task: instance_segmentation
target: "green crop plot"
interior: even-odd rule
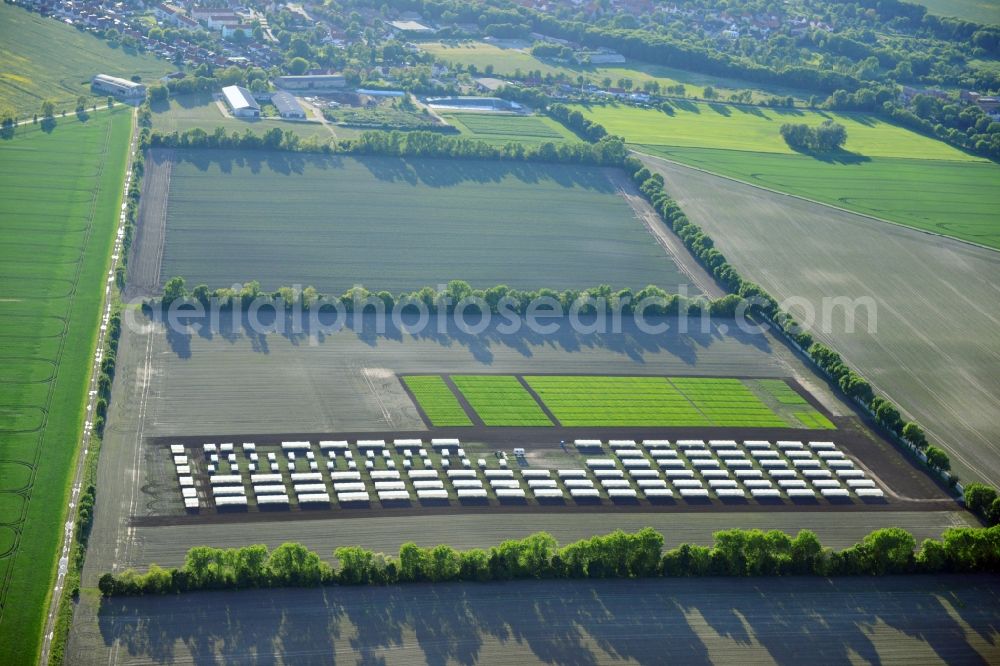
[[[526,376],[525,379],[563,426],[709,426],[713,423],[663,377],[565,376]]]
[[[775,379],[759,379],[756,383],[768,393],[782,404],[793,405],[799,405],[808,404],[806,400],[796,392],[784,381]]]
[[[552,424],[535,400],[515,376],[476,375],[451,375],[452,380],[487,426],[548,426]]]
[[[0,252],[0,275],[4,276],[5,297],[0,300],[0,353],[4,357],[0,397],[0,524],[0,530],[17,537],[0,550],[0,664],[35,663],[42,633],[46,602],[56,569],[59,541],[66,516],[68,485],[82,431],[88,375],[96,338],[105,277],[118,217],[131,122],[129,110],[95,113],[87,123],[60,118],[50,133],[36,126],[18,127],[12,138],[0,144],[0,182],[4,182],[0,210],[6,236]],[[2,13],[20,10],[3,7]]]
[[[464,135],[474,139],[496,144],[503,144],[513,141],[525,143],[533,143],[575,141],[579,140],[571,132],[555,121],[547,117],[491,114],[481,113],[442,113],[441,115]]]
[[[430,422],[435,426],[471,426],[472,422],[450,388],[440,376],[432,375],[428,376],[416,375],[402,377],[406,385],[414,396]]]
[[[113,48],[105,41],[55,20],[4,2],[0,6],[0,107],[9,106],[22,117],[38,112],[42,100],[50,99],[56,102],[57,110],[73,111],[78,95],[93,97],[90,88],[91,78],[99,72],[129,78],[137,74],[147,83],[176,69],[171,63],[148,54],[140,54],[120,47]],[[101,93],[95,97],[100,105],[107,97]]]
[[[759,398],[743,380],[722,378],[687,378],[600,376],[524,376],[526,381],[563,426],[674,426],[789,427],[823,427],[819,420],[793,419],[778,413]],[[814,413],[810,408],[802,412]]]

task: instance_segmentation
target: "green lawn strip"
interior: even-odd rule
[[[66,512],[70,480],[82,429],[88,376],[96,338],[105,276],[117,222],[132,112],[126,109],[94,114],[85,125],[74,118],[58,119],[55,130],[48,134],[35,127],[19,128],[0,150],[0,173],[3,177],[5,196],[0,208],[19,201],[16,217],[9,217],[6,208],[0,215],[16,221],[18,229],[13,241],[25,248],[74,241],[80,262],[25,262],[0,259],[0,272],[9,276],[28,275],[40,285],[61,285],[57,297],[45,297],[47,287],[36,287],[42,298],[32,298],[38,328],[46,334],[35,341],[33,354],[24,358],[41,358],[57,362],[54,379],[44,385],[52,394],[37,394],[38,384],[0,384],[0,405],[18,391],[40,404],[17,405],[21,415],[12,420],[4,419],[7,428],[32,421],[31,410],[48,409],[43,430],[2,437],[3,458],[37,464],[17,551],[3,560],[8,575],[0,583],[0,663],[32,663],[36,660]],[[0,328],[0,333],[13,333],[10,342],[20,352],[25,350],[23,333],[30,325],[31,309],[24,302],[0,302],[0,321],[6,321],[9,312],[18,322]],[[20,519],[23,501],[19,496],[0,493],[0,522]],[[40,192],[36,175],[48,183],[56,175],[62,186]],[[51,321],[54,316],[65,318],[66,328],[62,337],[52,336],[60,329]],[[78,231],[92,225],[89,236]]]
[[[990,162],[872,157],[849,162],[820,160],[810,156],[703,148],[675,148],[666,146],[638,145],[637,150],[776,191],[783,192],[920,229],[1000,249],[1000,218],[994,212],[1000,208],[1000,167]]]
[[[473,425],[471,420],[455,396],[442,377],[435,375],[409,375],[401,378],[417,400],[428,420],[435,426],[469,426]]]
[[[551,426],[551,422],[531,395],[513,375],[451,375],[451,379],[487,426]]]

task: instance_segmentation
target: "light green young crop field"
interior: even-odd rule
[[[941,142],[864,114],[846,114],[750,108],[733,105],[682,103],[671,116],[661,111],[622,106],[578,107],[585,115],[604,125],[609,132],[623,136],[639,150],[754,184],[921,229],[1000,248],[1000,218],[995,214],[1000,204],[1000,167]],[[828,116],[844,125],[849,133],[845,152],[818,157],[793,152],[783,141],[778,130],[784,121],[817,125]]]
[[[9,106],[21,117],[37,112],[43,99],[53,99],[57,104],[57,110],[73,111],[77,96],[91,97],[90,82],[94,74],[104,73],[127,78],[137,74],[148,82],[176,69],[171,63],[147,54],[129,53],[121,48],[112,48],[106,42],[54,19],[5,3],[0,3],[0,107]],[[100,95],[95,99],[104,100],[106,96]]]
[[[795,109],[777,109],[719,103],[676,102],[673,116],[659,110],[638,108],[624,105],[574,106],[587,117],[603,125],[608,132],[624,137],[631,143],[663,146],[712,148],[786,154],[796,154],[780,136],[780,126],[785,123],[803,123],[815,127],[830,118],[846,127],[848,138],[844,150],[866,158],[883,157],[981,162],[985,160],[967,154],[942,142],[886,122],[871,114],[851,114]]]
[[[487,426],[551,426],[551,422],[528,391],[524,387],[516,377],[507,375],[451,375],[452,380]]]
[[[68,485],[82,431],[88,374],[96,340],[104,280],[117,221],[131,124],[130,109],[95,114],[87,123],[60,119],[51,133],[34,126],[18,128],[13,138],[0,142],[0,174],[4,195],[0,200],[0,220],[4,221],[5,240],[0,249],[0,270],[4,291],[0,304],[0,351],[3,369],[0,379],[0,664],[30,664],[36,660],[66,512]]]
[[[593,376],[524,376],[526,381],[563,426],[673,426],[794,427],[833,427],[825,418],[807,421],[780,415],[757,396],[746,383],[737,379],[707,378]],[[808,406],[800,412],[823,416]]]
[[[504,144],[510,142],[535,143],[573,141],[580,141],[569,130],[550,118],[542,116],[527,116],[478,113],[441,113],[442,117],[459,130],[462,134],[471,138],[493,144]]]
[[[809,156],[694,148],[668,148],[657,146],[637,146],[639,150],[780,192],[788,193],[921,229],[979,243],[994,248],[1000,248],[1000,217],[995,213],[1000,207],[1000,167],[989,162],[882,158],[843,164],[818,160]]]
[[[442,377],[434,375],[412,375],[401,378],[412,393],[432,425],[437,426],[470,426],[472,423],[462,406]]]

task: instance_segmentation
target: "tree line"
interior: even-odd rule
[[[418,131],[366,132],[356,139],[322,142],[314,137],[303,141],[292,131],[274,127],[260,135],[249,130],[229,133],[221,126],[210,133],[200,128],[168,133],[152,131],[144,147],[233,149],[252,150],[280,150],[293,152],[352,155],[382,155],[402,157],[439,157],[457,159],[477,159],[501,161],[526,161],[615,166],[621,163],[627,152],[622,138],[608,136],[593,143],[558,143],[546,142],[527,146],[518,142],[496,145],[461,137],[444,135],[438,132]]]
[[[780,126],[780,135],[790,147],[798,151],[820,153],[828,153],[841,149],[847,139],[847,132],[845,127],[839,123],[828,119],[815,128],[803,123],[785,123]]]
[[[518,540],[509,540],[491,548],[460,551],[444,544],[428,548],[405,542],[395,557],[354,546],[335,549],[336,567],[322,560],[318,554],[297,543],[285,543],[271,551],[262,544],[226,550],[202,546],[189,549],[182,567],[167,569],[152,564],[144,574],[130,569],[118,575],[106,573],[98,581],[103,596],[181,593],[200,590],[287,587],[317,587],[327,585],[381,585],[427,582],[479,582],[542,579],[609,579],[718,576],[749,577],[803,575],[822,576],[872,576],[923,573],[1000,573],[1000,528],[949,528],[939,540],[927,539],[918,547],[912,534],[900,528],[884,528],[869,533],[857,544],[836,552],[823,546],[813,531],[801,530],[794,538],[781,531],[731,529],[715,533],[713,546],[685,544],[663,552],[664,537],[648,526],[635,533],[617,532],[588,538],[560,547],[553,537],[543,531]]]
[[[735,294],[716,299],[688,298],[669,293],[653,284],[636,291],[629,288],[615,290],[608,284],[586,289],[569,289],[558,291],[546,288],[535,290],[517,290],[503,284],[484,289],[474,289],[464,280],[451,280],[441,291],[429,286],[410,292],[395,295],[385,290],[371,291],[362,286],[353,287],[339,296],[327,296],[310,286],[303,289],[281,287],[271,292],[265,292],[258,281],[247,282],[238,289],[230,287],[212,289],[201,283],[189,291],[183,277],[175,276],[165,283],[162,297],[147,301],[147,305],[165,310],[175,304],[198,304],[207,309],[214,303],[220,310],[239,309],[245,311],[254,306],[270,305],[288,310],[299,307],[306,311],[337,303],[346,312],[360,312],[381,307],[387,313],[397,307],[416,306],[424,308],[430,314],[453,314],[459,306],[468,316],[483,313],[525,315],[544,298],[552,307],[544,312],[565,315],[573,311],[583,315],[619,312],[624,315],[666,316],[681,315],[698,316],[705,314],[723,317],[734,317],[741,300]]]
[[[586,118],[579,110],[572,110],[562,104],[551,104],[546,109],[546,114],[563,124],[580,137],[589,142],[595,142],[607,136],[607,132],[603,126]]]

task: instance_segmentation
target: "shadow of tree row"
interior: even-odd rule
[[[532,661],[583,666],[622,660],[645,664],[712,662],[712,649],[726,644],[761,651],[780,664],[812,660],[835,664],[858,658],[871,663],[880,663],[884,654],[904,655],[914,646],[898,642],[903,635],[946,662],[987,663],[999,653],[1000,587],[997,577],[975,576],[824,579],[806,578],[609,581],[560,581],[472,584],[413,585],[378,588],[341,588],[195,593],[173,597],[114,598],[103,602],[98,618],[101,639],[106,649],[117,643],[128,656],[168,664],[190,653],[193,663],[384,663],[386,650],[435,665],[480,663],[502,650],[528,651]],[[987,655],[978,652],[972,641],[986,645]],[[872,631],[879,625],[889,626],[890,632]]]
[[[254,323],[246,313],[237,313],[237,321],[227,314],[220,317],[217,327],[199,326],[197,331],[179,330],[172,326],[165,326],[167,342],[172,352],[184,360],[193,356],[192,339],[195,335],[207,341],[219,337],[234,344],[246,340],[254,351],[264,354],[270,353],[269,338],[284,338],[294,345],[325,344],[337,336],[352,335],[373,349],[385,342],[402,342],[408,338],[418,341],[430,341],[446,348],[464,348],[477,360],[485,364],[491,363],[497,349],[509,349],[529,359],[543,347],[570,353],[599,350],[614,352],[637,363],[644,363],[647,356],[666,353],[692,366],[698,362],[700,353],[720,342],[736,343],[769,354],[772,347],[766,335],[738,330],[731,319],[723,319],[724,329],[716,322],[704,328],[700,318],[657,317],[646,320],[649,326],[669,326],[665,332],[646,332],[630,317],[624,316],[617,331],[611,321],[607,322],[607,332],[591,332],[586,328],[577,331],[568,317],[538,319],[544,325],[557,324],[558,330],[551,333],[532,329],[524,322],[517,332],[503,332],[504,321],[495,315],[481,333],[475,329],[480,322],[478,315],[470,315],[458,322],[449,315],[442,331],[438,316],[432,316],[418,330],[419,317],[405,314],[398,323],[386,316],[380,329],[373,313],[356,318],[348,313],[339,332],[328,332],[335,315],[319,317],[317,326],[304,316],[300,330],[293,329],[288,320],[280,325],[273,311],[262,309]],[[181,318],[181,323],[205,323],[205,319]],[[581,317],[580,321],[585,327],[594,325],[593,318]],[[469,332],[464,332],[458,323],[465,323]],[[162,315],[156,314],[157,320],[162,322]]]

